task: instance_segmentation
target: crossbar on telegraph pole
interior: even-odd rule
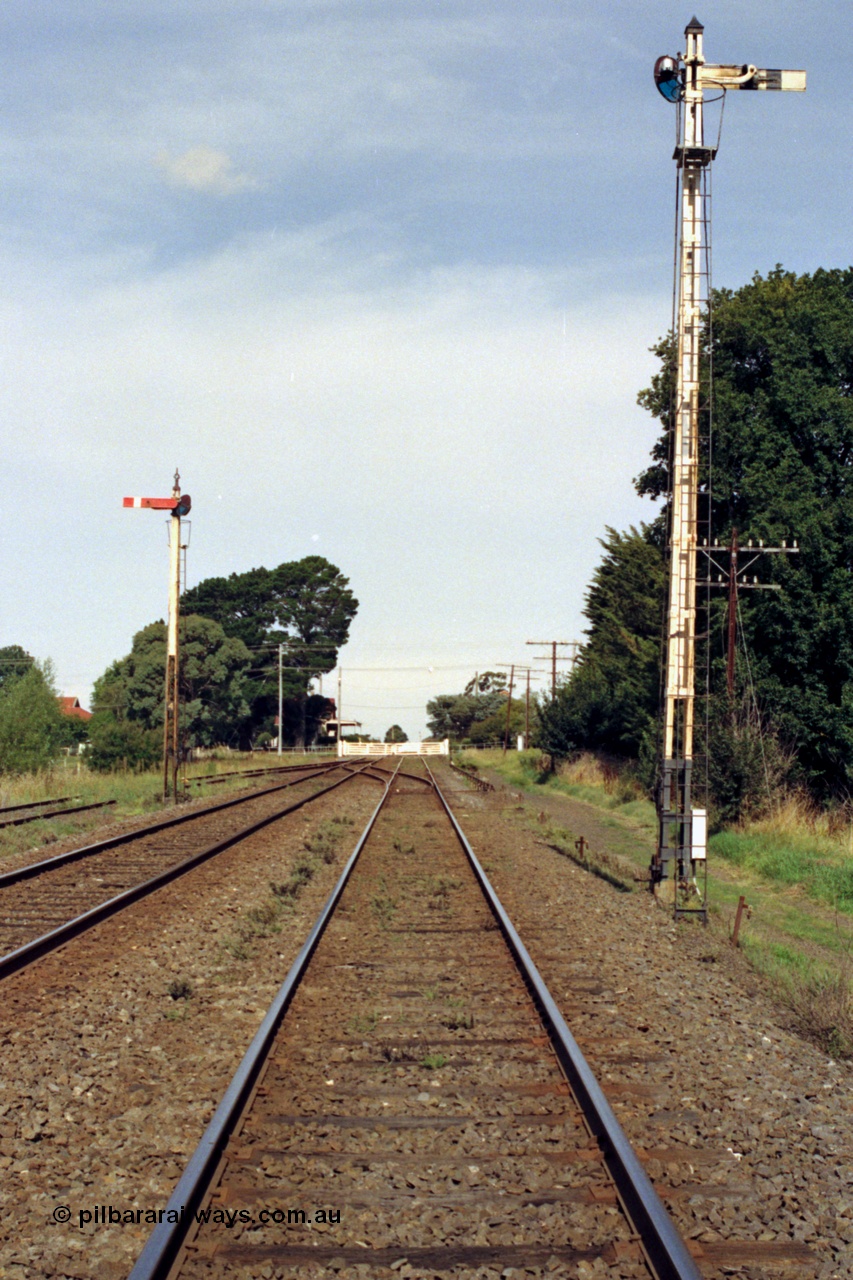
[[[539,641],[527,640],[526,645],[551,646],[551,693],[552,699],[556,697],[557,683],[557,661],[571,660],[573,666],[576,659],[577,651],[581,643],[577,641]],[[557,647],[572,647],[572,655],[566,657],[557,654]],[[542,660],[547,661],[547,657]]]
[[[178,800],[179,734],[179,659],[178,630],[180,591],[181,518],[189,514],[191,507],[190,494],[181,494],[179,473],[176,468],[171,497],[162,498],[125,497],[122,505],[127,508],[167,510],[171,513],[170,530],[170,555],[164,713],[163,786],[164,803],[168,798],[171,783],[173,799]]]
[[[710,65],[703,56],[703,25],[694,17],[685,30],[685,53],[658,58],[654,71],[655,84],[666,99],[679,105],[679,133],[674,155],[680,180],[680,210],[676,386],[672,440],[670,566],[662,763],[658,802],[659,838],[650,868],[652,887],[674,875],[675,915],[699,912],[707,918],[706,892],[698,887],[697,871],[705,866],[706,811],[692,808],[692,789],[695,671],[697,521],[699,449],[700,355],[703,311],[711,299],[703,293],[703,252],[709,252],[710,227],[703,243],[706,192],[705,175],[717,151],[705,144],[703,120],[704,93],[732,90],[806,90],[805,71],[761,69],[751,64]]]

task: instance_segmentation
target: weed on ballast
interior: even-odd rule
[[[378,892],[371,900],[370,909],[381,929],[389,929],[398,905],[397,900],[390,895],[384,877],[380,876],[378,883]]]
[[[425,1069],[436,1070],[440,1069],[446,1065],[448,1061],[447,1056],[441,1053],[431,1052],[420,1059],[419,1065]]]
[[[473,1014],[460,1011],[451,1012],[441,1019],[441,1024],[451,1031],[472,1029],[474,1025],[474,1019]]]
[[[362,1015],[354,1015],[350,1020],[348,1024],[348,1029],[352,1034],[361,1035],[367,1035],[372,1033],[375,1029],[379,1020],[379,1014],[374,1012]]]
[[[373,896],[371,903],[371,910],[382,929],[389,929],[398,905],[396,900],[387,894]]]
[[[292,901],[297,897],[304,885],[308,883],[316,871],[316,862],[310,858],[302,858],[295,863],[287,880],[280,882],[270,882],[270,888],[274,897],[280,901]]]
[[[312,835],[304,839],[303,844],[306,851],[328,865],[334,862],[337,855],[338,845],[354,824],[354,818],[344,815],[339,817],[334,817],[321,823]]]
[[[400,839],[394,839],[392,848],[399,854],[409,856],[415,853],[415,844],[405,845]]]
[[[461,887],[461,883],[458,879],[448,876],[439,876],[434,882],[432,890],[433,896],[439,898],[447,898],[451,892]]]
[[[193,998],[194,991],[191,983],[186,979],[172,979],[167,985],[166,990],[174,1004],[165,1010],[164,1017],[169,1020],[185,1020],[188,1014],[189,1002]]]
[[[294,865],[287,880],[279,882],[271,881],[269,885],[271,897],[247,909],[243,917],[236,922],[233,935],[219,944],[234,960],[243,961],[249,959],[252,953],[252,941],[280,931],[282,914],[292,909],[299,894],[316,872],[318,864],[315,858],[303,855]]]
[[[248,959],[250,955],[250,950],[244,940],[237,938],[226,938],[220,944],[223,950],[234,959],[240,961],[244,961]]]

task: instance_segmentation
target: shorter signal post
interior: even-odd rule
[[[163,786],[164,802],[169,798],[170,789],[175,802],[178,798],[179,735],[179,666],[178,627],[180,592],[181,518],[189,514],[192,502],[188,494],[181,494],[179,473],[176,469],[171,497],[162,498],[124,497],[123,507],[166,510],[171,513],[170,538],[169,596],[164,715]]]

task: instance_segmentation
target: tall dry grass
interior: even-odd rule
[[[557,769],[558,776],[565,781],[573,785],[590,786],[598,786],[606,789],[611,788],[617,775],[611,766],[606,766],[596,755],[585,752],[574,759],[562,762]]]

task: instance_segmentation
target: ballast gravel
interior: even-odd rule
[[[647,892],[621,893],[548,847],[536,830],[535,809],[503,789],[492,795],[453,796],[462,825],[475,851],[482,854],[491,880],[562,1010],[634,1146],[647,1149],[693,1146],[697,1156],[693,1171],[649,1158],[646,1171],[667,1186],[666,1204],[685,1238],[723,1257],[726,1239],[773,1245],[780,1260],[773,1266],[730,1258],[719,1273],[743,1276],[808,1275],[824,1280],[853,1277],[853,1071],[849,1062],[837,1062],[790,1032],[748,968],[697,922],[676,922]],[[564,802],[565,821],[574,831],[590,830],[589,808]],[[793,1242],[808,1246],[810,1261],[784,1261],[785,1247]],[[620,1105],[620,1087],[627,1098],[645,1096],[642,1109]],[[721,1185],[717,1201],[710,1200],[703,1189],[709,1179]],[[595,832],[601,848],[607,829]]]
[[[0,1277],[22,1280],[126,1276],[150,1229],[144,1224],[81,1224],[80,1215],[99,1206],[161,1210],[380,792],[366,780],[342,790],[224,855],[5,983],[0,1021],[0,1172]],[[837,1063],[787,1031],[759,986],[711,946],[701,927],[677,925],[645,893],[621,894],[543,845],[532,808],[505,793],[468,793],[444,771],[439,776],[474,847],[634,1143],[645,1151],[648,1172],[666,1191],[666,1204],[685,1236],[707,1255],[699,1264],[706,1276],[852,1278],[853,1274],[853,1075],[849,1064]],[[248,911],[269,906],[269,881],[283,879],[321,822],[348,814],[354,820],[335,864],[324,864],[287,912],[247,933]],[[719,1258],[729,1240],[779,1246],[779,1263]],[[479,1268],[468,1276],[549,1275],[547,1265]],[[366,1271],[341,1259],[325,1271],[345,1279]],[[810,1250],[808,1264],[786,1261],[784,1250],[798,1243]],[[614,1275],[605,1265],[580,1263],[577,1277]],[[665,1156],[678,1147],[695,1150],[694,1168]],[[186,981],[193,990],[190,999],[171,998],[166,986]],[[414,1275],[402,1257],[394,1274]],[[270,1264],[257,1273],[272,1280],[277,1270]],[[67,1224],[54,1215],[68,1208]]]

